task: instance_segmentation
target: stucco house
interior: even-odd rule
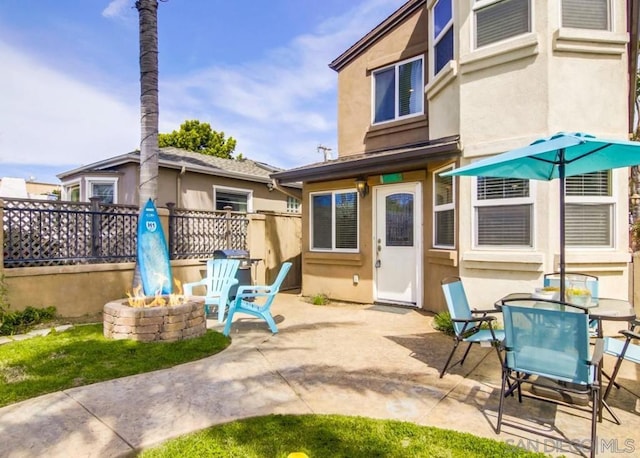
[[[300,183],[292,183],[276,188],[269,174],[281,170],[267,164],[246,159],[242,160],[228,159],[205,155],[171,147],[160,148],[159,159],[158,204],[162,206],[171,201],[179,208],[210,211],[223,209],[229,205],[233,211],[247,212],[268,211],[286,213],[300,213]],[[103,203],[138,205],[138,195],[140,151],[133,151],[74,169],[57,175],[62,183],[62,200],[77,201],[87,201],[92,197],[100,197]]]
[[[531,291],[542,284],[543,273],[557,270],[559,253],[558,182],[442,177],[438,174],[481,158],[522,146],[560,131],[585,132],[603,137],[627,139],[632,129],[637,61],[638,0],[410,0],[329,64],[338,74],[338,159],[271,174],[279,184],[303,181],[303,295],[326,294],[332,298],[363,303],[378,302],[420,307],[434,311],[446,310],[439,281],[446,276],[460,275],[474,304],[489,305],[511,291]],[[628,209],[628,170],[622,169],[570,178],[567,182],[567,271],[581,271],[600,276],[600,295],[627,299],[629,290]]]

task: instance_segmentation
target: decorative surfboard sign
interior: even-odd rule
[[[139,215],[138,226],[137,256],[143,291],[146,296],[153,296],[158,294],[165,295],[172,293],[172,275],[167,244],[157,211],[153,202],[150,198]]]

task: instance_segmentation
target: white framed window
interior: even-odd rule
[[[567,247],[597,247],[608,248],[614,246],[613,236],[614,232],[614,210],[615,199],[612,192],[611,170],[606,170],[566,178],[565,197],[566,201],[565,210],[565,242]]]
[[[478,247],[528,248],[533,247],[533,217],[534,213],[533,186],[532,181],[521,179],[482,177],[476,177],[475,181],[474,204],[475,239],[473,244]]]
[[[310,193],[310,250],[317,251],[357,252],[359,248],[359,204],[357,190],[345,190]]]
[[[432,26],[433,34],[432,38],[433,48],[433,63],[433,74],[437,75],[440,71],[454,56],[454,41],[452,0],[438,0],[434,5],[432,9]]]
[[[453,169],[453,165],[433,172],[433,246],[437,248],[444,248],[451,249],[455,248],[455,194],[453,177],[448,176],[444,177],[439,174]]]
[[[287,212],[290,213],[299,213],[300,211],[300,200],[291,196],[287,196]]]
[[[213,186],[213,196],[215,204],[215,210],[221,211],[226,210],[230,207],[231,211],[249,213],[253,212],[253,207],[252,203],[253,199],[253,191],[245,189],[219,186]]]
[[[562,26],[570,28],[590,29],[599,30],[611,30],[611,22],[610,15],[611,7],[610,0],[562,0]]]
[[[476,0],[473,6],[475,22],[475,47],[479,48],[513,37],[527,33],[531,31],[531,0]]]
[[[423,114],[424,89],[423,78],[423,58],[419,57],[400,62],[392,66],[373,72],[372,82],[373,86],[373,111],[372,115],[374,124],[403,118]]]
[[[92,177],[86,177],[85,181],[87,188],[87,199],[94,197],[100,197],[100,203],[107,204],[117,204],[117,188],[118,178]]]
[[[80,202],[81,198],[81,194],[80,181],[78,180],[73,182],[63,183],[62,188],[62,196],[61,200],[66,201],[76,202]]]

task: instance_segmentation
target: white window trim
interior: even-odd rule
[[[450,203],[439,205],[436,204],[436,180],[438,174],[455,169],[453,165],[449,165],[433,171],[433,177],[434,177],[432,186],[433,212],[432,242],[434,248],[447,249],[455,249],[457,213],[456,208],[456,188],[455,177],[452,177],[452,202]],[[440,245],[436,243],[436,220],[435,216],[437,212],[449,211],[450,210],[454,210],[454,241],[453,245]]]
[[[86,176],[88,177],[84,177],[84,182],[86,187],[85,194],[87,202],[93,195],[93,190],[92,188],[93,184],[109,184],[113,185],[113,204],[118,204],[118,178],[116,177]]]
[[[435,38],[435,5],[443,0],[435,0],[430,8],[430,27],[433,32],[431,35],[431,45],[429,51],[430,56],[429,63],[430,75],[432,78],[444,71],[449,70],[449,65],[445,64],[436,74],[435,69],[435,50],[436,46],[451,27],[452,29],[454,25],[454,21],[456,4],[456,0],[451,0],[451,7],[452,11],[450,20],[443,28],[439,37]],[[453,55],[451,60],[455,60],[456,49],[455,44],[457,38],[454,31],[454,40]]]
[[[253,190],[244,188],[229,187],[225,186],[213,185],[213,211],[220,211],[216,209],[217,195],[217,191],[227,192],[233,194],[243,195],[247,197],[247,213],[253,213]]]
[[[415,57],[409,58],[384,67],[379,68],[373,71],[371,76],[371,125],[380,125],[397,121],[408,119],[419,116],[424,115],[425,104],[424,101],[424,82],[425,68],[424,57],[421,55]],[[421,78],[422,82],[419,88],[420,89],[419,94],[423,97],[421,110],[419,112],[413,113],[407,115],[399,116],[398,92],[399,90],[399,79],[398,75],[400,66],[418,60],[422,61],[422,73]],[[395,84],[394,91],[395,96],[394,113],[394,117],[395,118],[383,121],[375,122],[376,81],[375,76],[376,74],[390,68],[395,68],[395,76],[394,80]]]
[[[309,193],[309,250],[313,252],[344,253],[358,253],[360,249],[359,245],[361,224],[360,225],[361,202],[361,197],[355,188],[348,188],[346,189],[341,189],[313,192]],[[344,194],[346,193],[355,193],[357,197],[357,207],[356,222],[358,229],[356,236],[356,249],[335,248],[336,243],[335,236],[335,194]],[[313,246],[314,233],[313,208],[313,197],[316,195],[324,195],[326,194],[331,194],[332,200],[331,208],[332,212],[331,244],[332,248],[317,248]]]
[[[61,200],[66,201],[70,201],[70,195],[69,188],[76,187],[76,185],[79,189],[79,201],[82,202],[82,188],[80,179],[70,181],[61,183],[62,191]]]
[[[617,203],[618,193],[615,185],[616,179],[616,170],[611,170],[609,185],[611,192],[611,196],[565,196],[565,204],[605,204],[611,206],[611,210],[609,224],[611,243],[609,246],[601,245],[586,245],[582,246],[572,245],[573,246],[565,245],[566,251],[585,251],[583,250],[595,251],[602,250],[609,251],[617,246],[616,228],[617,214]]]
[[[535,11],[535,1],[531,0],[528,0],[529,6],[529,31],[527,32],[503,39],[490,44],[479,47],[477,45],[477,28],[476,11],[483,8],[500,2],[505,0],[473,0],[472,11],[472,33],[470,34],[471,46],[471,50],[489,49],[494,46],[502,45],[518,39],[524,36],[531,35],[535,29],[534,25]]]
[[[478,178],[473,176],[472,185],[472,246],[474,250],[509,251],[534,251],[536,246],[537,231],[536,218],[536,191],[537,185],[536,180],[529,180],[529,197],[482,200],[478,199],[477,192]],[[510,206],[517,206],[520,205],[532,205],[531,236],[531,246],[517,245],[510,246],[508,245],[501,246],[495,245],[480,245],[477,243],[478,235],[477,231],[478,227],[476,208],[481,207]]]

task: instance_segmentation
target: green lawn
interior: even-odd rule
[[[457,432],[392,420],[376,420],[367,418],[332,415],[272,415],[264,417],[257,417],[216,426],[169,441],[156,448],[146,450],[138,455],[143,458],[194,457],[251,457],[286,458],[290,453],[303,452],[310,458],[329,457],[333,458],[414,457],[459,457],[463,458],[510,457],[539,457],[547,455],[532,453],[505,443]]]
[[[229,345],[230,339],[217,332],[209,331],[203,336],[178,342],[143,343],[127,340],[111,340],[104,338],[102,324],[80,325],[60,333],[52,331],[49,335],[0,345],[0,407],[36,396],[69,388],[170,367],[183,363],[200,359],[218,353]]]

